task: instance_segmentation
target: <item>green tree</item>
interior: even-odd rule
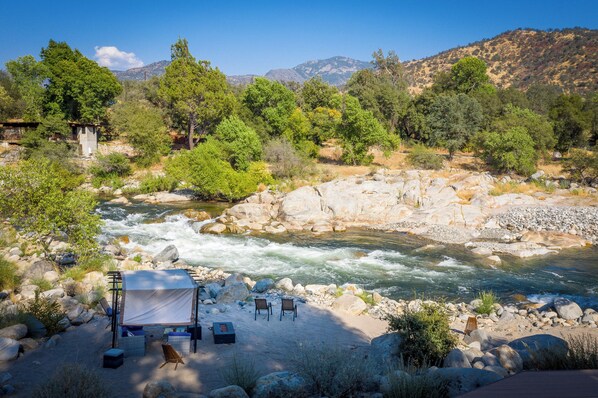
[[[43,84],[44,80],[47,76],[47,70],[41,62],[36,61],[33,56],[28,55],[6,63],[7,70],[10,74],[21,97],[25,103],[25,107],[23,117],[26,121],[39,121],[42,116],[43,109],[44,89]]]
[[[515,127],[521,127],[525,129],[534,142],[534,148],[542,153],[545,153],[553,148],[556,142],[552,125],[546,117],[539,115],[528,109],[519,108],[511,105],[506,105],[503,116],[494,120],[491,130],[499,133],[503,133]]]
[[[326,83],[318,76],[316,76],[303,83],[300,92],[301,108],[307,112],[313,111],[317,108],[331,108],[331,101],[334,95],[338,93],[338,89]]]
[[[147,103],[138,101],[134,102],[125,102],[114,106],[110,116],[110,123],[116,130],[124,136],[127,141],[137,151],[137,156],[135,160],[140,166],[145,167],[149,166],[158,162],[161,155],[166,155],[170,149],[171,140],[165,123],[159,109]]]
[[[320,137],[314,136],[315,131],[313,129],[310,121],[306,115],[302,112],[301,108],[296,108],[289,118],[287,125],[282,135],[290,142],[291,142],[296,149],[307,156],[313,158],[317,156],[319,152],[319,148],[316,143]]]
[[[572,95],[561,95],[555,101],[549,112],[549,118],[553,121],[554,131],[557,138],[556,148],[561,151],[568,151],[571,147],[578,146],[585,146],[589,138],[589,123],[588,116],[584,111],[584,102],[582,97],[573,93]]]
[[[279,82],[271,81],[265,78],[256,78],[254,83],[248,85],[243,94],[242,101],[255,117],[263,119],[268,134],[272,137],[281,135],[287,126],[288,120],[290,116],[296,107],[295,94]]]
[[[36,234],[41,242],[48,243],[53,239],[66,236],[67,242],[80,254],[89,254],[97,250],[97,243],[95,239],[100,230],[101,221],[99,215],[94,212],[96,203],[91,193],[75,188],[80,184],[81,180],[67,171],[59,164],[43,158],[34,158],[27,161],[23,161],[14,167],[10,166],[0,167],[0,215],[8,219],[11,224],[27,233],[30,232]]]
[[[4,120],[12,118],[19,118],[23,116],[25,106],[25,102],[21,97],[13,80],[7,72],[0,70],[0,120]]]
[[[395,148],[398,143],[398,137],[388,133],[371,112],[362,109],[358,99],[349,95],[344,95],[341,100],[342,102],[343,115],[339,126],[338,133],[343,151],[342,156],[343,162],[354,165],[361,164],[370,164],[374,156],[368,153],[371,148],[376,145],[380,145],[383,149],[388,150]]]
[[[374,70],[364,69],[353,74],[347,85],[349,94],[357,98],[364,109],[371,111],[378,120],[391,132],[396,133],[400,122],[406,113],[409,102],[409,96],[406,89],[407,85],[403,75],[403,68],[396,54],[392,51],[385,57],[381,49],[373,54]]]
[[[449,151],[449,158],[452,158],[457,150],[461,149],[478,130],[482,122],[483,117],[481,108],[478,102],[474,99],[464,94],[459,94],[455,95],[442,95],[437,98],[431,106],[427,119],[431,134],[431,143],[442,146]]]
[[[539,114],[547,116],[550,110],[559,96],[563,93],[563,88],[555,85],[535,84],[530,86],[526,92],[526,96],[529,103],[530,109]]]
[[[214,136],[220,143],[225,157],[235,170],[247,171],[251,163],[260,160],[262,153],[262,145],[256,132],[245,124],[241,119],[235,116],[224,119],[217,127]]]
[[[44,102],[45,111],[49,114],[60,114],[67,120],[86,122],[99,122],[104,118],[107,107],[113,104],[115,97],[120,93],[122,89],[115,76],[108,68],[101,67],[95,62],[85,57],[77,50],[72,50],[67,43],[50,40],[48,46],[41,51],[41,63],[47,71],[48,79]]]
[[[486,72],[487,68],[486,63],[482,60],[472,56],[468,56],[461,59],[451,67],[451,78],[455,86],[456,92],[468,94],[480,90],[487,89],[490,80]]]
[[[230,114],[234,106],[234,97],[226,81],[225,75],[218,69],[213,69],[208,61],[197,61],[189,52],[186,39],[179,39],[171,48],[172,62],[166,69],[165,73],[161,80],[158,92],[160,97],[168,104],[171,116],[187,133],[188,148],[192,149],[195,144],[194,134],[198,133],[202,137],[213,131],[220,121]]]
[[[537,160],[537,153],[534,147],[534,142],[524,127],[514,127],[502,133],[493,132],[486,135],[483,145],[483,149],[482,154],[487,162],[501,172],[515,172],[524,176],[528,176],[535,172]]]

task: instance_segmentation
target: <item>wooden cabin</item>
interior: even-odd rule
[[[102,125],[98,124],[69,122],[71,129],[71,136],[66,138],[67,141],[78,143],[78,154],[82,156],[90,156],[96,152],[98,148],[98,141]],[[0,142],[16,145],[20,145],[21,140],[27,131],[36,129],[40,123],[36,122],[12,121],[0,122]],[[60,137],[55,137],[56,140],[63,139]]]

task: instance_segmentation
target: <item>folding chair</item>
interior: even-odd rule
[[[293,299],[288,299],[283,298],[282,301],[281,306],[280,321],[282,321],[282,316],[285,315],[285,312],[292,312],[293,314],[293,322],[297,316],[297,305],[295,304]]]
[[[176,370],[179,363],[184,364],[184,362],[180,354],[169,344],[162,344],[162,346],[165,362],[159,367],[161,368],[165,366],[166,364],[171,363],[175,363],[175,370]]]
[[[272,313],[272,307],[271,303],[268,303],[266,299],[261,299],[257,298],[253,301],[255,302],[254,319],[255,321],[257,318],[257,313],[261,314],[260,310],[266,310],[267,314],[267,319],[269,322],[269,317]]]
[[[465,335],[468,335],[473,331],[477,329],[478,329],[477,320],[477,318],[475,317],[469,317],[467,321],[466,326],[464,331]]]

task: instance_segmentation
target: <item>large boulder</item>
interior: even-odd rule
[[[401,352],[400,347],[402,339],[399,334],[395,332],[382,335],[371,340],[371,346],[370,355],[376,362],[387,366],[398,360]]]
[[[523,361],[521,357],[518,352],[514,349],[507,345],[502,345],[490,351],[498,358],[501,366],[509,372],[513,373],[517,373],[523,370]]]
[[[25,272],[23,276],[27,279],[39,279],[43,278],[46,272],[50,271],[54,271],[54,263],[46,260],[38,260],[33,262],[29,268]]]
[[[222,288],[222,287],[219,283],[213,282],[212,283],[206,284],[204,289],[209,293],[210,298],[216,298],[216,297],[218,293]]]
[[[26,336],[28,331],[27,326],[23,324],[18,324],[10,326],[0,329],[0,337],[8,338],[16,340],[20,340]]]
[[[18,357],[19,352],[20,348],[20,344],[15,340],[10,338],[4,337],[0,337],[0,361],[7,361],[12,360]]]
[[[443,365],[444,368],[471,368],[471,365],[465,353],[459,349],[455,348],[449,352],[447,356],[444,360]]]
[[[258,281],[257,282],[253,288],[254,291],[258,293],[263,293],[274,287],[274,281],[269,278],[265,278],[267,279],[262,279]]]
[[[246,220],[250,222],[265,223],[270,220],[270,211],[268,206],[262,204],[252,203],[242,203],[236,205],[227,210],[228,215],[235,217],[240,220]]]
[[[45,337],[47,333],[46,329],[43,323],[36,318],[30,314],[26,314],[25,317],[24,322],[27,326],[28,332],[30,337],[35,339]]]
[[[572,320],[577,319],[583,316],[583,312],[578,304],[566,298],[562,297],[554,298],[553,306],[555,307],[556,311],[561,318],[568,320]]]
[[[449,382],[449,396],[458,396],[483,386],[503,379],[503,377],[496,373],[490,371],[472,368],[444,368],[436,369],[432,368],[430,371],[433,376],[439,378],[443,378]]]
[[[306,387],[306,383],[304,379],[297,374],[286,371],[281,372],[277,372],[266,375],[258,379],[253,390],[252,398],[286,397],[301,396],[304,394]]]
[[[508,344],[509,346],[517,351],[522,359],[524,369],[534,368],[534,363],[533,358],[536,353],[548,351],[558,354],[558,352],[565,353],[568,351],[568,344],[564,339],[554,336],[546,334],[539,334],[521,338],[514,340]]]
[[[227,228],[226,225],[218,222],[213,222],[215,223],[209,223],[204,225],[200,230],[201,233],[216,234],[216,235],[221,234],[225,232]]]
[[[225,286],[229,286],[238,283],[244,283],[244,277],[240,274],[237,273],[229,275],[225,280],[224,285]]]
[[[358,315],[367,309],[366,303],[360,298],[351,294],[344,294],[339,297],[332,303],[332,307],[337,310],[347,312],[354,315]]]
[[[310,223],[320,222],[331,218],[331,214],[323,211],[322,199],[318,193],[313,187],[305,186],[291,192],[286,195],[282,201],[280,206],[279,213],[280,217],[285,221],[290,222],[296,222],[302,225]]]
[[[249,398],[246,392],[240,387],[236,385],[231,385],[229,386],[213,390],[208,394],[208,398]]]
[[[145,386],[142,397],[145,398],[174,398],[178,397],[175,389],[169,382],[165,381],[152,381]]]
[[[244,283],[234,283],[236,284],[226,286],[219,291],[216,296],[216,301],[219,303],[230,303],[238,301],[243,301],[251,294]]]
[[[486,350],[492,347],[492,343],[490,338],[485,330],[481,329],[477,329],[472,331],[469,335],[464,335],[464,342],[468,344],[475,342],[479,342],[482,350]]]
[[[289,278],[283,278],[276,282],[275,287],[282,290],[290,292],[291,291],[293,291],[294,286],[292,280]]]
[[[179,258],[179,253],[177,248],[173,245],[167,245],[161,252],[154,256],[153,261],[154,263],[169,262],[167,261],[173,262],[177,261]]]

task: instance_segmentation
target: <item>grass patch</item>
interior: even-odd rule
[[[461,199],[461,204],[469,204],[472,198],[476,193],[476,191],[471,189],[464,189],[459,191],[455,194]]]
[[[256,366],[254,361],[250,359],[240,359],[235,352],[232,358],[232,362],[225,368],[223,369],[221,374],[227,385],[236,385],[242,388],[247,394],[251,394],[251,392],[255,386],[257,381],[260,376],[256,369]]]
[[[75,267],[71,267],[64,271],[62,275],[62,279],[68,279],[70,278],[74,280],[79,282],[83,280],[83,279],[87,273],[87,271],[78,266],[73,266]]]
[[[142,259],[141,255],[138,254],[133,257],[133,261],[135,261],[139,263],[143,262],[142,261]]]
[[[590,193],[586,190],[581,188],[578,188],[570,190],[570,194],[574,196],[581,197],[589,197],[590,195]]]
[[[530,189],[529,185],[524,183],[520,183],[513,181],[504,182],[504,183],[500,182],[495,184],[493,188],[488,193],[493,196],[499,196],[505,194],[518,194],[529,193]]]
[[[31,279],[31,284],[39,287],[40,292],[44,292],[45,291],[50,290],[54,287],[53,286],[50,282],[43,278],[36,278],[32,280]]]
[[[374,294],[363,291],[361,294],[355,295],[360,298],[367,304],[371,306],[373,306],[376,304],[373,297],[373,295]]]
[[[449,381],[443,378],[436,377],[433,373],[428,372],[429,367],[425,364],[421,366],[415,366],[411,361],[406,363],[401,359],[397,368],[393,369],[387,374],[388,382],[388,388],[384,393],[384,398],[445,398],[449,396]]]
[[[35,298],[27,303],[24,308],[24,312],[32,315],[40,321],[45,327],[47,331],[47,335],[51,336],[58,333],[64,329],[60,324],[60,321],[65,317],[66,313],[62,310],[61,306],[57,301],[50,299],[41,297],[38,290],[35,292]]]
[[[541,370],[566,370],[589,369],[598,369],[598,337],[594,336],[589,333],[585,333],[578,336],[568,335],[565,339],[568,345],[568,350],[558,349],[548,349],[531,351],[530,354],[534,368]]]
[[[27,318],[26,314],[22,313],[18,313],[16,314],[4,314],[0,315],[0,329],[2,329],[13,325],[20,324],[25,324]]]
[[[325,396],[330,398],[351,397],[355,392],[366,390],[365,386],[369,383],[374,373],[374,367],[372,363],[360,355],[349,350],[330,346],[310,344],[311,345],[301,345],[294,351],[292,359],[293,369],[304,378],[309,386],[310,392],[316,396]]]
[[[12,290],[16,287],[20,285],[20,277],[16,273],[16,266],[10,262],[0,255],[0,290]]]
[[[481,304],[474,310],[480,314],[490,315],[494,310],[494,304],[497,303],[497,298],[492,291],[483,291],[478,295],[478,299],[481,300]]]
[[[107,398],[114,396],[107,388],[107,384],[95,371],[85,368],[78,364],[67,364],[60,367],[51,378],[45,381],[36,388],[32,395],[32,398],[56,398],[60,397],[67,398],[80,398],[84,397]]]

